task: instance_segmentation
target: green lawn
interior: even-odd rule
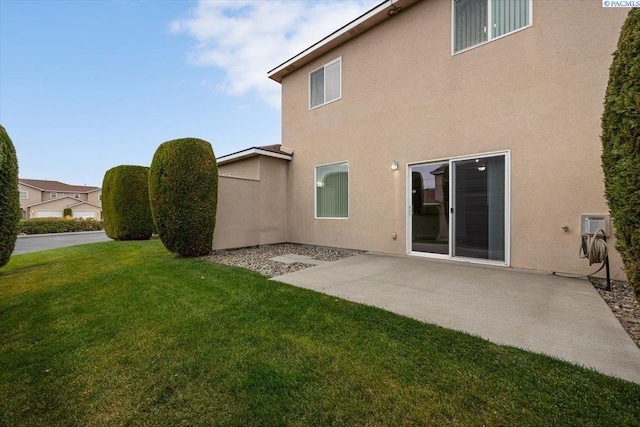
[[[484,425],[563,425],[624,426],[640,424],[640,387],[543,356],[492,344],[475,337],[424,324],[376,309],[280,284],[248,271],[198,260],[174,258],[157,242],[108,242],[15,256],[0,272],[0,426],[117,425],[323,426]]]

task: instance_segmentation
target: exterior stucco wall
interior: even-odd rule
[[[28,213],[28,206],[32,204],[41,202],[41,192],[38,190],[28,186],[19,183],[18,188],[20,192],[27,191],[27,199],[20,199],[20,205],[22,210]]]
[[[222,176],[228,176],[258,180],[260,179],[260,156],[255,156],[219,165],[218,166],[218,173]]]
[[[287,182],[289,161],[267,157],[260,157],[260,240],[261,244],[267,244],[278,243],[287,241],[287,211]]]
[[[216,218],[216,225],[213,240],[213,249],[224,249],[260,245],[260,209],[259,202],[260,181],[220,176],[218,186],[218,200]]]
[[[101,196],[102,194],[101,189],[100,191],[96,191],[85,194],[86,198],[83,200],[86,200],[91,203],[101,206]]]
[[[258,179],[251,179],[243,177],[220,175],[219,179],[217,215],[212,249],[226,249],[284,242],[287,241],[287,194],[286,189],[289,161],[259,156],[219,166],[219,173],[226,173],[231,169],[234,173],[258,177]]]
[[[600,120],[609,67],[620,29],[629,9],[603,8],[599,1],[534,1],[532,27],[456,55],[451,56],[451,1],[424,0],[283,78],[283,144],[295,151],[288,178],[289,240],[293,242],[361,249],[401,254],[407,251],[407,163],[509,150],[511,158],[511,267],[577,273],[593,271],[577,254],[580,241],[580,213],[607,213],[600,159]],[[349,160],[349,220],[314,219],[314,166]],[[309,111],[309,72],[338,57],[342,57],[342,99]],[[623,278],[619,255],[612,252],[612,277]],[[390,169],[392,159],[401,163],[397,172]]]

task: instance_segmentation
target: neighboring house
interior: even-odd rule
[[[600,123],[609,68],[627,8],[603,8],[601,1],[477,0],[401,0],[384,2],[267,73],[269,77],[282,85],[282,145],[288,147],[286,156],[258,147],[220,158],[221,190],[215,248],[285,241],[481,263],[530,269],[584,274],[594,269],[578,256],[582,214],[608,215],[601,165]],[[422,175],[425,208],[416,210],[412,206],[412,175]],[[252,237],[237,243],[223,231],[233,223],[236,230],[250,224]],[[610,238],[612,277],[624,278],[619,257]],[[251,193],[242,194],[239,183],[253,182]],[[242,199],[242,215],[231,212],[237,199]]]
[[[102,215],[101,200],[101,189],[97,187],[70,185],[57,181],[25,179],[19,179],[20,202],[22,213],[22,218],[57,217],[63,217],[64,208],[71,208],[73,218],[88,218],[101,219]]]

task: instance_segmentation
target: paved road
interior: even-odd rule
[[[95,232],[85,232],[63,233],[27,236],[18,236],[13,254],[16,255],[56,248],[91,243],[111,241],[102,230]]]

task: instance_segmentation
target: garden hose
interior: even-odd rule
[[[561,277],[572,278],[576,278],[589,277],[594,275],[601,271],[605,266],[608,253],[608,246],[604,239],[605,233],[603,229],[599,229],[592,235],[586,235],[582,236],[582,243],[579,252],[579,257],[589,259],[589,265],[598,263],[602,263],[598,270],[586,275],[565,275],[553,272],[553,274]]]

